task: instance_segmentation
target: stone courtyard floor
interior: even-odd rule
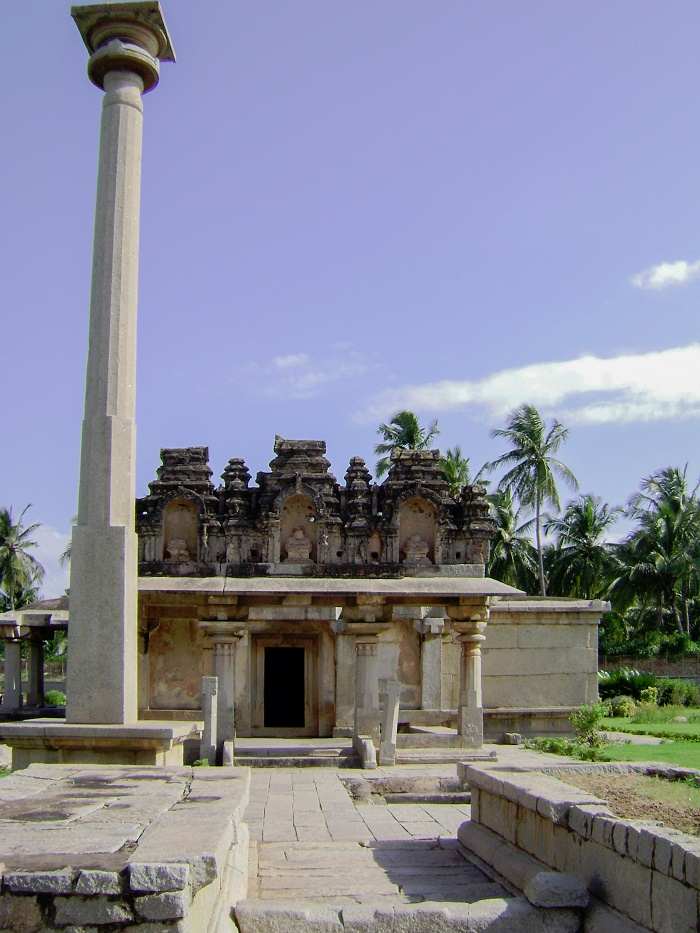
[[[470,817],[468,804],[385,804],[373,797],[371,801],[353,801],[341,780],[368,772],[323,768],[277,769],[260,768],[252,771],[250,802],[244,817],[252,834],[248,898],[337,905],[385,902],[406,903],[427,900],[467,902],[489,897],[503,897],[505,892],[462,856],[455,837],[458,826]],[[402,771],[403,776],[455,777],[454,765]]]

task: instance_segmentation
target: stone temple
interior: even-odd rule
[[[200,755],[199,733],[208,699],[204,692],[208,677],[217,676],[218,754],[235,737],[349,737],[367,733],[380,747],[380,723],[391,684],[397,690],[399,746],[427,747],[479,748],[483,738],[499,742],[505,733],[537,734],[567,732],[570,710],[597,697],[597,625],[605,604],[599,601],[531,597],[484,575],[494,528],[483,486],[465,486],[456,498],[442,475],[439,451],[393,451],[389,473],[381,484],[374,483],[362,457],[351,458],[342,485],[331,472],[324,441],[277,438],[269,471],[257,473],[255,485],[243,458],[229,459],[218,486],[214,486],[207,447],[166,448],[147,495],[135,501],[138,554],[138,718],[143,722],[171,726],[139,740],[116,742],[99,760],[162,762]],[[19,644],[26,639],[33,651],[24,715],[41,706],[41,638],[68,621],[65,602],[0,617],[7,658],[19,658]],[[7,742],[14,745],[15,767],[47,756],[44,725],[34,739],[27,723],[16,734],[8,723],[2,728]],[[90,744],[77,733],[54,735],[49,758],[59,761],[81,760]],[[1,712],[12,716],[22,700],[21,689],[7,692]]]
[[[570,708],[597,698],[597,623],[603,607],[600,602],[530,598],[483,575],[494,529],[483,486],[467,486],[454,498],[441,472],[438,451],[395,451],[384,483],[374,483],[362,457],[351,458],[342,484],[331,474],[324,441],[276,438],[269,471],[258,473],[254,485],[244,459],[230,458],[215,488],[206,447],[166,449],[148,495],[136,501],[136,523],[139,545],[139,716],[145,719],[200,719],[202,677],[214,673],[230,681],[237,736],[347,736],[353,734],[358,639],[375,652],[377,683],[397,681],[400,686],[400,729],[457,726],[465,617],[489,619],[484,647],[483,696],[486,735],[493,740],[507,731],[534,732],[566,730]],[[483,635],[470,643],[478,649]]]

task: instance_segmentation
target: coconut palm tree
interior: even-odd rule
[[[550,589],[560,595],[590,599],[602,597],[615,575],[616,564],[612,546],[603,539],[621,512],[621,508],[612,508],[593,495],[583,495],[568,503],[562,516],[558,518],[547,518],[543,526],[547,535],[553,534],[557,540],[549,555],[549,577]]]
[[[41,524],[35,523],[25,526],[23,522],[24,517],[31,506],[27,505],[20,514],[17,522],[13,522],[12,509],[0,508],[0,587],[4,594],[9,610],[17,609],[17,598],[21,588],[38,584],[44,575],[43,567],[29,551],[38,545],[30,537]]]
[[[487,465],[490,470],[502,466],[510,466],[509,470],[501,479],[498,486],[499,490],[508,490],[517,499],[522,507],[533,507],[535,512],[535,529],[538,560],[540,593],[545,597],[546,591],[542,543],[542,508],[545,503],[550,503],[559,511],[560,504],[556,481],[557,475],[574,489],[579,485],[570,468],[553,456],[568,436],[568,429],[554,419],[549,429],[537,409],[533,405],[524,404],[510,414],[505,428],[492,431],[492,436],[505,439],[512,445],[511,449]]]
[[[487,567],[487,575],[508,584],[530,592],[537,583],[537,554],[530,537],[534,519],[523,521],[521,510],[516,508],[511,494],[507,489],[488,495],[490,513],[496,524],[497,530],[492,542]]]
[[[454,449],[448,448],[445,454],[440,460],[440,466],[444,477],[448,484],[450,493],[453,497],[459,497],[464,486],[469,484],[471,480],[470,474],[469,457],[463,457],[460,446],[456,446]]]
[[[436,419],[426,428],[421,425],[417,417],[413,412],[405,410],[395,414],[389,423],[381,423],[376,431],[383,437],[383,442],[375,446],[374,453],[381,456],[376,465],[376,474],[379,478],[389,470],[391,451],[397,448],[404,449],[422,450],[429,449],[432,441],[439,433],[438,423]]]
[[[690,610],[700,591],[700,504],[697,498],[697,486],[691,491],[687,484],[687,468],[667,467],[643,479],[640,491],[630,499],[627,514],[638,521],[638,526],[617,549],[618,573],[610,588],[610,595],[616,604],[625,608],[635,605],[642,607],[654,606],[658,628],[662,629],[667,621],[681,633],[690,634],[691,625]]]

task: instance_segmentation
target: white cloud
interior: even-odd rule
[[[365,355],[346,345],[334,345],[329,352],[320,359],[312,358],[308,353],[296,353],[275,357],[268,363],[256,363],[246,367],[244,373],[248,386],[253,385],[266,395],[278,398],[302,400],[318,396],[327,385],[343,380],[356,378],[365,374],[371,367]],[[253,372],[262,377],[251,383],[249,375]]]
[[[693,262],[688,262],[684,260],[679,260],[672,262],[663,262],[650,267],[631,277],[631,281],[634,286],[643,289],[659,290],[671,286],[682,285],[700,277],[700,260]]]
[[[482,406],[491,415],[501,416],[524,402],[533,403],[549,414],[557,406],[556,415],[568,423],[577,422],[587,424],[675,419],[700,416],[700,343],[672,349],[604,358],[590,355],[560,362],[549,362],[501,371],[480,380],[450,380],[405,386],[380,393],[356,418],[361,421],[371,421],[389,416],[403,407],[422,412],[441,412],[471,406]]]
[[[291,354],[278,356],[273,358],[272,363],[273,366],[279,369],[285,369],[303,367],[309,363],[309,356],[305,353],[299,353],[295,354]]]
[[[41,585],[41,595],[46,598],[50,598],[63,595],[68,585],[69,567],[60,565],[60,557],[70,540],[70,532],[62,532],[48,525],[41,525],[32,536],[39,546],[31,551],[45,569],[45,576]]]

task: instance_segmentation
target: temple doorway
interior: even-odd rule
[[[264,736],[318,736],[317,639],[313,637],[277,635],[254,638],[253,667],[253,734]]]
[[[269,646],[264,649],[264,728],[305,728],[305,682],[304,661],[305,649],[301,647],[287,647]]]

